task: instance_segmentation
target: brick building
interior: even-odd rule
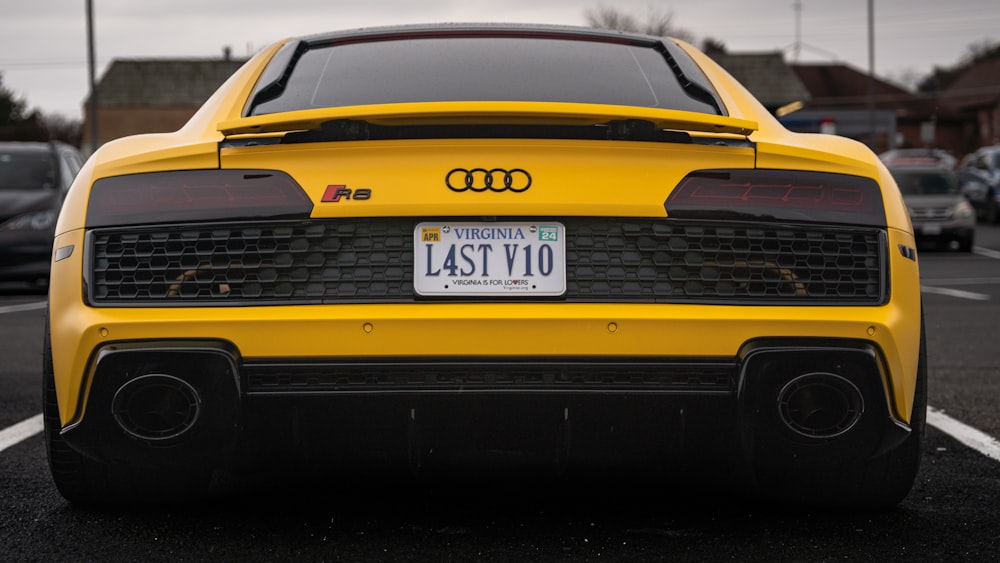
[[[965,124],[962,134],[965,152],[969,152],[981,146],[1000,144],[1000,59],[977,61],[955,79],[953,83],[940,94],[941,104],[949,108],[962,117]]]
[[[245,61],[228,58],[228,53],[221,59],[115,59],[97,83],[97,146],[113,139],[135,134],[175,131],[184,125],[195,112]],[[91,131],[88,100],[84,102],[83,147],[91,147]]]

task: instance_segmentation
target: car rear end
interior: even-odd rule
[[[254,58],[178,134],[132,139],[101,149],[70,196],[77,205],[61,216],[55,266],[63,281],[51,294],[52,425],[70,450],[114,466],[138,467],[154,475],[282,467],[434,470],[458,465],[548,467],[568,473],[608,467],[662,471],[677,467],[748,473],[771,491],[792,471],[809,476],[785,494],[837,501],[814,480],[822,468],[879,459],[913,445],[921,430],[919,283],[912,231],[892,179],[869,151],[847,140],[787,133],[723,71],[691,48],[670,41],[575,29],[443,26],[332,34],[283,43]],[[894,503],[907,494],[916,468],[909,451],[899,480],[866,483],[852,491],[851,502]],[[65,487],[63,493],[85,499],[93,489]]]

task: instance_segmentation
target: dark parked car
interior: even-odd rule
[[[943,243],[957,242],[959,250],[966,252],[971,251],[974,243],[975,225],[976,218],[975,211],[966,198],[959,190],[956,174],[953,170],[937,167],[900,166],[889,168],[903,196],[910,214],[915,234],[918,240],[930,240]]]
[[[0,142],[0,281],[31,281],[46,280],[49,274],[52,244],[56,220],[67,190],[81,167],[82,159],[77,149],[62,143],[20,142]]]
[[[965,157],[959,172],[959,180],[962,191],[976,209],[979,217],[985,222],[991,224],[1000,222],[1000,164],[1000,144],[981,148]]]

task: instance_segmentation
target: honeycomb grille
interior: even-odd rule
[[[88,283],[91,303],[134,305],[331,303],[340,302],[411,302],[418,298],[413,291],[413,232],[417,219],[371,219],[262,224],[225,224],[94,230],[90,239]],[[561,300],[583,302],[735,302],[755,304],[881,304],[885,300],[884,244],[881,230],[868,228],[798,226],[653,219],[565,218],[567,292]]]

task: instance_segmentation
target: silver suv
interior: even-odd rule
[[[918,240],[933,240],[948,244],[957,242],[959,250],[966,252],[972,251],[976,216],[975,211],[964,195],[960,193],[955,172],[947,168],[903,166],[889,168],[902,194],[909,211],[915,234]]]

